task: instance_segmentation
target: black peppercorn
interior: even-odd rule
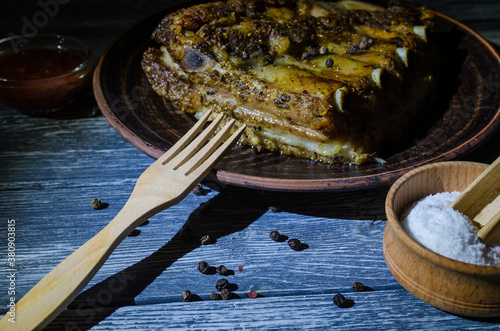
[[[218,291],[220,291],[228,287],[229,283],[227,279],[221,278],[223,279],[220,279],[216,282],[216,286],[215,286]]]
[[[326,67],[330,68],[332,67],[334,63],[333,59],[329,58],[328,58],[325,63]]]
[[[333,299],[333,303],[339,307],[345,307],[346,303],[346,299],[342,294],[338,293],[339,294],[334,295]]]
[[[207,262],[203,261],[199,262],[197,265],[198,272],[199,271],[204,274],[206,274],[208,272],[209,268],[209,264]]]
[[[181,299],[183,302],[187,302],[190,301],[192,296],[190,291],[188,290],[184,290],[181,295]]]
[[[354,282],[352,286],[353,290],[356,292],[362,292],[366,290],[367,288],[363,283],[359,282]]]
[[[225,288],[221,290],[221,294],[220,295],[223,300],[228,300],[230,299],[232,295],[230,290],[226,288]]]
[[[293,250],[300,250],[302,245],[300,241],[300,240],[293,238],[295,239],[290,239],[288,242],[289,247]]]
[[[280,96],[280,99],[284,102],[286,102],[290,100],[290,97],[288,96],[284,93],[283,92]]]
[[[309,60],[310,56],[311,55],[307,52],[303,52],[305,53],[302,53],[301,58],[302,61],[306,61]]]
[[[220,275],[227,275],[228,271],[226,267],[223,265],[221,265],[216,268],[216,272]]]
[[[279,240],[281,236],[279,232],[275,230],[274,230],[270,232],[269,236],[272,240],[276,241],[280,241]]]
[[[221,298],[220,294],[216,292],[212,292],[210,296],[211,299],[214,300],[220,300]]]

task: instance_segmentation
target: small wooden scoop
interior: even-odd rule
[[[500,232],[500,156],[452,202],[449,206],[467,216],[468,218],[478,230],[477,235],[484,243],[487,243],[496,237]]]

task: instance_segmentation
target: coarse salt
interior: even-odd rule
[[[464,215],[448,206],[461,192],[442,192],[434,195],[430,195],[426,197],[406,208],[401,217],[403,227],[410,236],[422,245],[431,250],[446,257],[463,262],[480,265],[492,265],[496,266],[500,265],[500,246],[495,242],[486,246],[477,236],[475,228]]]

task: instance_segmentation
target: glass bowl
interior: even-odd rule
[[[91,75],[93,67],[90,47],[82,41],[72,37],[60,35],[43,35],[39,34],[32,38],[12,37],[0,40],[0,102],[18,110],[22,113],[35,116],[55,112],[60,110],[73,101]]]

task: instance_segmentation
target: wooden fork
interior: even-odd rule
[[[7,320],[12,316],[7,313],[0,322],[0,330],[24,330],[41,329],[53,320],[78,295],[97,272],[121,241],[137,227],[150,217],[167,208],[180,202],[208,173],[213,167],[235,143],[244,129],[244,125],[228,138],[231,129],[234,125],[234,120],[230,121],[207,143],[222,120],[222,113],[199,136],[210,115],[208,111],[172,148],[146,169],[138,179],[131,195],[122,209],[107,226],[58,265],[27,293],[15,306],[15,324]]]

